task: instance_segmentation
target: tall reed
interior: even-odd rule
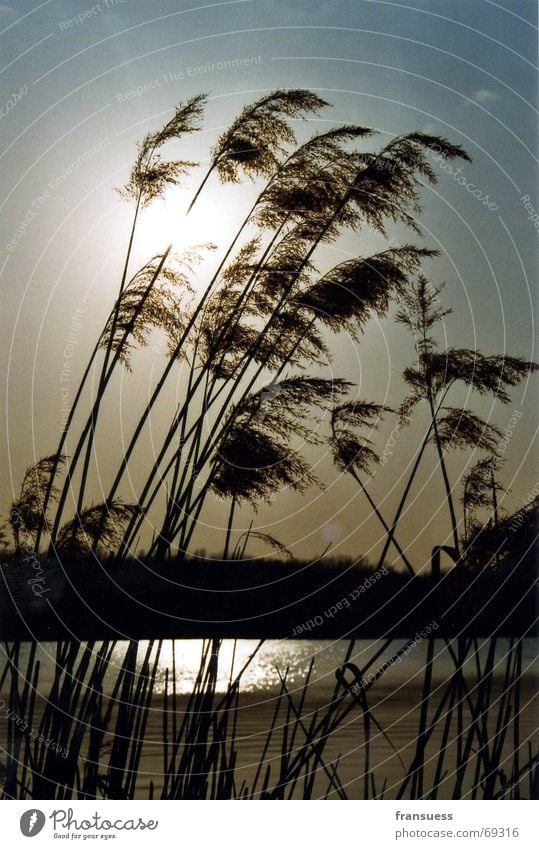
[[[409,763],[393,744],[394,724],[380,725],[388,690],[376,695],[392,665],[387,660],[379,667],[381,652],[389,647],[392,657],[406,659],[411,641],[383,644],[359,670],[354,662],[356,643],[348,644],[332,695],[318,696],[312,662],[303,683],[290,688],[287,669],[280,672],[280,690],[275,691],[273,715],[259,729],[260,752],[249,768],[242,751],[248,737],[242,729],[244,713],[257,708],[242,702],[241,680],[261,649],[260,642],[237,673],[232,671],[223,692],[218,684],[219,640],[204,640],[199,669],[188,695],[179,695],[176,653],[173,648],[171,668],[160,669],[161,643],[149,643],[144,652],[134,643],[127,643],[117,664],[119,646],[112,643],[93,644],[59,643],[56,648],[55,671],[49,689],[44,691],[35,644],[28,646],[23,662],[20,645],[5,644],[0,689],[9,708],[2,720],[8,755],[3,774],[3,798],[31,799],[136,798],[188,799],[321,798],[391,798],[412,799],[461,798],[529,798],[533,795],[537,763],[536,744],[522,737],[523,640],[510,640],[506,647],[497,639],[467,641],[465,666],[459,663],[452,643],[427,639],[419,703],[407,702],[417,725]],[[353,723],[355,746],[352,786],[339,775],[339,764],[352,756],[345,750],[335,755],[340,730]],[[433,678],[434,664],[442,651],[454,656],[454,672],[445,679]],[[462,702],[464,722],[460,731],[456,714],[459,698]],[[162,770],[156,769],[155,751],[161,751]]]

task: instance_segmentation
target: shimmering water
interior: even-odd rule
[[[349,643],[344,640],[265,640],[256,652],[258,640],[223,640],[219,653],[217,690],[224,693],[231,678],[237,675],[253,654],[241,677],[242,692],[270,694],[279,689],[281,677],[285,675],[290,690],[301,687],[313,661],[311,688],[324,694],[335,685],[335,671],[343,662]],[[166,669],[172,670],[174,652],[177,692],[190,693],[200,665],[203,640],[166,640],[162,644],[156,690],[162,693]],[[420,687],[422,682],[427,641],[423,640],[408,650],[399,661],[388,668],[383,677],[383,686],[394,690],[400,687]],[[37,651],[40,664],[40,691],[46,692],[54,674],[55,643],[42,643]],[[443,640],[435,640],[434,680],[445,680],[455,668]],[[383,645],[381,640],[356,640],[351,659],[362,670]],[[524,642],[523,675],[530,679],[539,677],[538,640],[530,638]],[[116,645],[105,684],[112,681],[122,663],[128,643],[122,641]],[[368,671],[376,671],[406,643],[405,639],[395,639]],[[496,654],[496,670],[500,676],[504,670],[504,661],[509,645],[508,639],[498,639]],[[139,645],[140,663],[148,647],[148,641],[141,641]],[[25,645],[21,654],[20,670],[24,675],[24,658],[29,649]],[[489,640],[479,641],[481,652],[485,656]],[[471,658],[465,666],[475,676],[475,663]]]
[[[224,693],[230,680],[242,670],[241,693],[233,739],[236,756],[236,781],[251,786],[260,764],[279,773],[281,742],[287,720],[286,703],[267,745],[282,678],[298,704],[303,685],[313,663],[308,694],[302,709],[302,720],[307,728],[313,717],[325,715],[335,682],[335,672],[346,658],[349,641],[268,640],[261,644],[254,640],[224,640],[218,658],[217,690]],[[369,692],[369,708],[379,724],[370,730],[368,763],[372,779],[388,798],[395,798],[415,755],[421,707],[427,640],[420,641],[403,654],[400,662],[391,664]],[[135,796],[148,799],[151,784],[158,796],[168,769],[163,740],[164,682],[168,669],[169,693],[171,669],[175,667],[178,723],[188,709],[188,697],[200,667],[203,644],[201,640],[164,641],[159,661],[156,689],[145,730]],[[353,709],[325,741],[324,763],[338,766],[339,779],[349,799],[365,798],[366,745],[362,711],[352,703]],[[514,719],[510,719],[500,758],[501,766],[509,776],[513,768],[515,744],[520,751],[521,767],[530,756],[528,746],[536,748],[539,668],[536,639],[527,639],[524,646],[517,733]],[[433,730],[425,763],[425,788],[433,782],[438,756],[443,750],[445,774],[438,791],[438,798],[452,798],[457,748],[454,721],[449,740],[442,745],[443,720]],[[455,668],[445,643],[436,639],[429,712],[431,717]],[[38,649],[40,668],[34,725],[38,726],[54,676],[56,644],[43,642]],[[503,690],[509,640],[499,639],[496,645],[494,680],[490,694],[489,734],[495,736],[500,694]],[[350,658],[363,675],[368,662],[384,647],[383,641],[363,639],[355,643]],[[472,696],[478,683],[479,667],[483,667],[490,641],[480,644],[479,665],[472,656],[464,665],[464,676]],[[104,684],[109,693],[125,657],[128,642],[117,643]],[[405,639],[393,641],[377,658],[366,674],[379,671],[406,643]],[[316,768],[316,781],[312,797],[335,796],[335,790],[327,791],[327,769],[321,762]],[[0,711],[0,764],[7,741],[7,713]],[[115,735],[113,723],[104,740],[102,773],[107,773],[106,760]],[[19,672],[24,679],[29,646],[21,646]],[[465,796],[475,772],[475,763],[471,762],[462,792]],[[138,646],[139,667],[150,643],[143,641]],[[527,774],[523,776],[521,792],[526,799],[530,797]],[[469,725],[469,710],[464,703],[465,734]],[[302,797],[300,785],[293,793]],[[152,658],[158,645],[152,644]]]

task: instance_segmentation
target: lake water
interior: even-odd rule
[[[335,683],[335,670],[343,663],[349,645],[348,641],[312,640],[268,640],[263,643],[242,675],[240,706],[234,740],[237,748],[236,776],[240,785],[243,779],[250,784],[261,760],[278,772],[281,755],[278,732],[268,749],[264,748],[275,707],[282,677],[286,676],[288,690],[299,700],[303,682],[314,659],[313,673],[302,715],[307,726],[315,712],[327,709]],[[417,740],[427,643],[425,639],[405,652],[400,662],[392,664],[369,691],[369,705],[384,734],[376,727],[371,727],[370,768],[378,793],[385,782],[385,797],[394,799],[413,759]],[[176,640],[163,642],[156,689],[145,736],[136,794],[138,798],[148,798],[150,784],[159,796],[165,769],[162,735],[164,681],[167,668],[171,670],[174,652],[180,720],[187,706],[187,698],[199,669],[202,647],[202,640]],[[338,764],[339,777],[348,798],[364,798],[365,737],[362,710],[356,705],[344,722],[327,740],[324,755],[326,765]],[[538,640],[528,638],[524,643],[518,738],[521,751],[521,766],[529,758],[530,744],[537,748],[539,663],[537,658]],[[217,691],[225,693],[230,678],[242,669],[259,644],[254,640],[224,640],[219,654]],[[454,672],[454,665],[444,641],[435,639],[432,688],[428,711],[431,717],[444,691],[444,684]],[[499,638],[496,645],[494,680],[489,699],[492,715],[492,740],[496,732],[497,705],[503,685],[509,641]],[[40,698],[46,697],[53,679],[55,643],[42,643],[38,650],[40,668],[37,714],[41,711]],[[362,672],[374,654],[384,646],[380,640],[357,640],[350,659]],[[441,720],[432,736],[425,762],[425,783],[432,781],[441,745],[443,724]],[[510,719],[500,761],[503,768],[511,776],[516,736]],[[128,643],[117,643],[105,684],[108,691],[123,660]],[[368,672],[378,671],[407,641],[395,640],[376,660]],[[478,668],[471,657],[464,666],[464,676],[472,696],[478,682]],[[438,793],[438,799],[451,798],[454,771],[449,768]],[[327,792],[327,774],[319,767],[313,798],[324,797]],[[456,740],[454,725],[446,745],[448,766],[455,760]],[[480,665],[485,661],[489,640],[480,641]],[[0,744],[4,747],[6,724],[0,715]],[[23,646],[19,666],[23,676],[28,646]],[[139,659],[143,657],[149,643],[140,642]],[[469,724],[468,708],[464,704],[465,730]],[[525,775],[523,794],[530,793]],[[281,725],[287,723],[286,704]],[[468,772],[473,777],[473,763]],[[336,796],[332,789],[328,798]]]
[[[311,689],[326,693],[335,686],[335,671],[343,662],[349,642],[345,640],[286,640],[265,640],[241,676],[241,688],[242,692],[269,694],[279,689],[281,676],[286,672],[289,688],[300,688],[314,659]],[[393,689],[400,686],[421,687],[427,643],[424,639],[405,652],[400,662],[390,665],[383,677],[384,686]],[[231,677],[242,669],[259,644],[257,640],[223,640],[219,655],[217,691],[224,692]],[[190,692],[199,667],[202,649],[202,640],[174,640],[177,692],[186,694]],[[36,658],[40,660],[40,690],[45,692],[52,680],[54,672],[55,643],[41,643]],[[383,641],[362,639],[356,641],[350,660],[362,670],[383,645]],[[435,640],[434,680],[443,681],[455,668],[443,640]],[[529,638],[524,641],[523,674],[531,680],[539,678],[538,639]],[[165,670],[172,668],[173,654],[173,641],[165,640],[161,652],[156,692],[162,692]],[[380,656],[368,672],[376,671],[407,642],[404,638],[394,640]],[[507,639],[500,638],[497,643],[495,667],[499,675],[503,674],[505,657],[510,643]],[[119,641],[115,649],[109,675],[111,681],[122,662],[128,643]],[[148,646],[148,640],[139,643],[139,658],[143,657]],[[479,640],[481,655],[486,655],[489,640]],[[26,644],[21,653],[21,672],[24,672],[24,658],[29,653]],[[474,661],[470,658],[464,667],[474,673]]]

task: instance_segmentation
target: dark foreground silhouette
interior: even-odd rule
[[[133,639],[199,637],[285,637],[321,639],[348,636],[413,636],[432,623],[435,635],[516,636],[537,634],[536,552],[536,507],[530,507],[504,520],[496,529],[474,530],[468,544],[468,561],[433,576],[428,566],[415,578],[384,567],[377,572],[362,563],[339,560],[315,562],[258,560],[224,561],[193,559],[165,561],[134,560],[116,564],[112,561],[63,562],[26,555],[11,558],[2,565],[0,591],[0,639],[13,640],[99,639],[119,636]]]

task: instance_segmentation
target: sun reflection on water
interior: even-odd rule
[[[230,681],[247,665],[241,676],[241,691],[249,693],[276,693],[280,688],[282,677],[286,676],[287,686],[290,692],[301,690],[313,661],[311,684],[314,691],[328,693],[335,686],[335,672],[344,661],[349,642],[345,640],[265,640],[256,652],[259,640],[236,640],[226,639],[221,642],[218,659],[217,693],[225,692]],[[176,679],[176,689],[179,694],[190,694],[200,666],[203,648],[203,639],[174,640]],[[421,683],[425,660],[425,646],[419,644],[414,650],[408,653],[402,663],[390,667],[384,675],[383,686],[391,689],[404,685],[417,686]],[[164,693],[166,672],[168,668],[170,692],[170,678],[173,666],[173,641],[167,639],[162,645],[157,675],[156,693]],[[356,642],[351,659],[361,670],[381,645],[381,641],[364,639]],[[434,672],[434,679],[442,680],[453,671],[451,660],[442,641],[436,641]],[[525,643],[525,674],[533,676],[538,674],[535,649],[536,641],[527,639]],[[406,640],[395,640],[392,646],[380,655],[375,666],[379,668]],[[113,665],[120,666],[124,656],[126,643],[119,643],[113,658]],[[502,659],[507,649],[500,643],[496,652],[500,665],[497,673],[503,673]],[[138,658],[141,663],[148,646],[148,641],[140,641]],[[248,663],[249,659],[255,651],[253,659]]]
[[[247,693],[275,694],[280,690],[281,676],[286,676],[287,686],[290,692],[301,691],[313,659],[314,663],[311,679],[311,691],[326,697],[335,685],[335,672],[343,663],[349,643],[345,640],[283,640],[265,640],[241,676],[241,691]],[[426,646],[420,643],[404,657],[401,663],[390,666],[375,687],[395,692],[401,687],[420,687],[423,678]],[[224,693],[230,680],[241,671],[258,645],[258,640],[227,640],[222,640],[218,662],[217,692]],[[175,640],[176,691],[180,694],[190,694],[200,666],[203,644],[202,639],[184,640]],[[44,642],[39,645],[37,654],[40,664],[40,692],[44,693],[52,684],[55,671],[55,643]],[[155,691],[160,694],[164,693],[167,668],[169,672],[169,692],[173,662],[173,640],[163,640],[157,672]],[[523,676],[535,682],[539,681],[538,639],[527,637],[524,641]],[[128,643],[120,640],[116,645],[104,681],[104,692],[109,694],[125,660]],[[453,662],[443,641],[436,640],[433,680],[441,681],[454,672]],[[362,670],[385,641],[363,639],[356,642],[350,659]],[[499,637],[496,649],[495,675],[503,675],[505,658],[508,648],[508,640]],[[374,668],[378,669],[406,641],[397,639],[378,656]],[[138,643],[137,664],[139,672],[149,644],[147,640]],[[23,671],[30,648],[30,644],[22,644],[20,662]],[[469,666],[472,679],[476,672],[473,657],[469,657],[464,668]],[[488,649],[488,639],[481,647],[480,653],[483,657]],[[157,644],[154,640],[150,658],[155,659]],[[81,644],[79,661],[85,649]],[[0,693],[6,694],[5,681]]]
[[[292,690],[303,685],[312,659],[319,653],[322,645],[296,641],[265,641],[256,652],[259,640],[223,640],[219,652],[218,663],[217,692],[225,692],[230,681],[244,669],[241,679],[241,689],[245,692],[269,692],[278,689],[280,685],[280,675],[286,678],[288,688]],[[199,669],[203,647],[203,640],[176,640],[175,645],[176,684],[178,693],[190,693]],[[173,658],[173,645],[171,640],[163,644],[158,672],[157,692],[163,692],[164,687],[165,669],[172,670]],[[329,681],[320,680],[319,684],[331,686],[335,680],[332,675]],[[342,646],[340,651],[335,653],[335,661],[338,666],[337,653],[342,658]],[[323,666],[331,667],[326,656]],[[327,679],[327,673],[322,675],[322,679]],[[254,652],[254,658],[248,663]]]

